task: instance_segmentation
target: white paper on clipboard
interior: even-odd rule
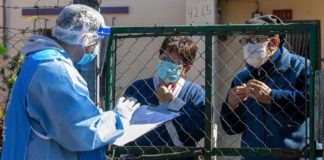
[[[135,111],[133,115],[129,126],[126,125],[127,123],[125,119],[121,117],[122,122],[125,127],[123,135],[117,139],[115,141],[113,144],[118,146],[122,146],[130,142],[135,140],[139,137],[152,130],[160,126],[166,122],[171,120],[181,115],[180,114],[179,112],[175,112],[169,111],[167,109],[167,105],[160,105],[157,107],[149,107],[145,105],[144,105]]]

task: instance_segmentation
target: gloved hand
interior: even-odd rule
[[[141,103],[137,103],[137,100],[132,97],[126,99],[125,97],[120,97],[117,101],[114,110],[115,112],[122,117],[128,120],[130,120],[135,110],[139,108],[140,104]]]
[[[173,100],[173,96],[172,94],[166,86],[162,85],[161,85],[157,88],[156,93],[157,97],[160,103],[168,103],[172,101]]]

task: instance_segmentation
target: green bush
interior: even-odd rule
[[[14,83],[15,82],[23,61],[23,56],[22,56],[19,51],[17,54],[12,57],[7,58],[6,63],[1,64],[0,67],[0,77],[1,83],[0,88],[2,92],[3,93],[7,93],[3,100],[0,103],[0,119],[4,119],[3,118],[5,114],[5,108],[7,103],[9,99],[11,89]],[[6,48],[2,45],[0,43],[0,56],[3,56],[7,54],[6,52],[7,52]]]
[[[5,55],[7,51],[6,50],[5,46],[2,44],[0,44],[0,56],[3,55]]]

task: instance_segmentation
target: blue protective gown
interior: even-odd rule
[[[112,142],[123,133],[122,127],[118,115],[111,111],[105,112],[101,112],[90,99],[87,84],[75,68],[67,53],[54,41],[48,38],[41,36],[32,36],[21,50],[26,54],[25,61],[16,82],[13,87],[7,109],[5,121],[4,139],[2,157],[3,160],[20,160],[24,159],[43,160],[53,159],[58,160],[66,159],[70,160],[85,159],[105,159],[105,145]]]

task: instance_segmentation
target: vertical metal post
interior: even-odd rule
[[[7,23],[6,18],[6,0],[3,0],[3,6],[2,4],[3,8],[3,28],[4,26],[3,33],[3,44],[6,49],[7,47],[7,39],[6,28],[7,24],[5,23]]]
[[[113,87],[113,66],[112,68],[113,60],[112,48],[113,34],[113,29],[112,29],[108,43],[108,45],[106,55],[104,70],[105,70],[105,79],[106,81],[105,86],[106,92],[105,105],[105,110],[109,110],[112,109]]]
[[[205,86],[206,97],[205,98],[205,114],[207,115],[207,119],[205,121],[205,129],[206,135],[204,144],[205,146],[205,150],[209,153],[211,152],[212,148],[211,142],[212,136],[212,123],[211,125],[212,119],[212,99],[211,101],[212,93],[212,40],[213,36],[212,33],[210,34],[206,34],[205,39]],[[204,157],[205,160],[211,159],[211,158],[210,154],[206,154]]]
[[[310,33],[311,37],[310,42],[310,59],[311,63],[310,68],[310,89],[309,87],[310,95],[310,100],[309,107],[308,111],[309,111],[310,122],[308,128],[309,126],[310,146],[310,156],[309,158],[313,160],[316,156],[316,144],[314,136],[314,125],[315,119],[314,119],[315,93],[315,87],[314,89],[315,83],[315,72],[317,65],[316,66],[317,58],[317,24],[314,24],[310,29]]]

